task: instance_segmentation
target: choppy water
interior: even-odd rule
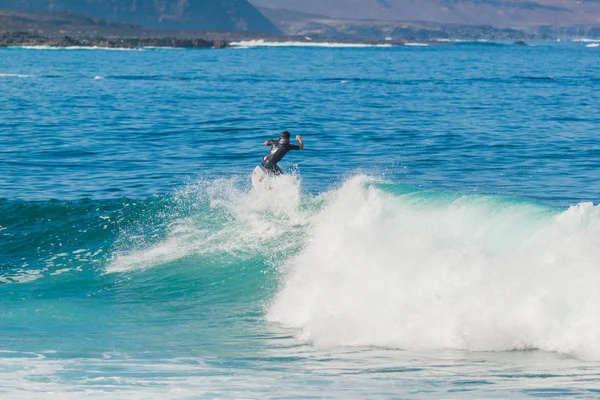
[[[538,43],[529,47],[498,44],[467,44],[422,48],[252,48],[213,50],[153,50],[133,51],[0,49],[0,397],[116,398],[480,398],[597,397],[600,392],[600,256],[599,115],[600,70],[597,50],[582,43]],[[289,154],[282,165],[290,174],[274,182],[275,190],[252,190],[248,175],[266,151],[261,142],[277,136],[283,128],[304,136],[307,150]]]

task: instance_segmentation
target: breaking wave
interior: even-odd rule
[[[367,177],[356,177],[347,182],[338,190],[329,194],[326,206],[312,217],[310,235],[304,248],[287,262],[280,289],[268,311],[268,320],[301,329],[300,337],[318,344],[342,346],[381,346],[408,349],[464,349],[478,351],[502,351],[536,349],[573,354],[579,357],[600,358],[600,323],[596,317],[600,304],[597,283],[600,279],[600,207],[585,203],[563,210],[505,198],[482,196],[458,196],[412,191],[398,186],[369,184]]]
[[[132,278],[128,285],[134,288],[140,272],[153,293],[176,293],[197,282],[208,271],[219,272],[219,286],[196,287],[195,291],[215,291],[227,298],[247,290],[260,298],[266,321],[296,330],[298,338],[325,346],[376,346],[406,349],[459,349],[482,351],[542,350],[570,354],[581,358],[600,359],[600,324],[597,317],[600,301],[597,284],[600,280],[600,207],[587,202],[564,209],[496,196],[448,194],[422,191],[361,176],[352,177],[338,187],[317,195],[303,194],[301,180],[294,175],[277,179],[274,190],[251,189],[249,183],[223,180],[191,184],[173,195],[154,197],[143,201],[133,200],[28,203],[0,200],[0,231],[4,245],[0,249],[6,256],[0,269],[2,284],[43,284],[44,279],[68,279],[84,274],[89,281]],[[165,275],[179,274],[178,280],[165,280]]]

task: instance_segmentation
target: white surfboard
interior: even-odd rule
[[[257,166],[256,167],[253,171],[251,177],[253,187],[256,188],[263,183],[259,180],[263,177],[264,173],[264,172],[261,167]]]
[[[264,170],[258,165],[253,171],[251,176],[253,188],[258,189],[267,189],[269,190],[273,188],[273,184],[272,177],[264,174]]]

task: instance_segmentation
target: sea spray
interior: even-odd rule
[[[339,190],[329,194],[327,205],[311,219],[310,237],[305,247],[288,261],[280,292],[275,296],[266,319],[301,329],[300,337],[320,345],[382,346],[406,349],[460,349],[490,351],[537,349],[567,353],[586,358],[600,358],[600,323],[597,318],[600,301],[597,285],[600,280],[600,208],[586,203],[564,210],[492,196],[452,196],[422,192],[399,194],[370,183],[367,177],[355,177],[346,182]]]
[[[301,234],[303,227],[307,222],[306,213],[301,206],[301,183],[297,175],[278,177],[273,189],[262,188],[251,189],[232,179],[223,179],[211,181],[199,181],[189,185],[175,194],[173,209],[186,211],[171,220],[165,234],[158,241],[114,252],[111,263],[107,266],[107,272],[124,272],[130,270],[158,266],[190,255],[213,255],[238,258],[252,257],[258,254],[274,262],[281,259],[278,255],[287,254],[298,247],[298,242],[305,236]]]

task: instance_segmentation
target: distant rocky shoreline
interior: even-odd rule
[[[241,37],[232,37],[229,41],[221,39],[211,39],[176,37],[121,37],[117,36],[103,37],[90,37],[86,35],[78,37],[76,33],[62,34],[53,33],[47,36],[34,33],[22,32],[0,32],[0,48],[15,47],[89,47],[123,49],[133,49],[147,47],[186,48],[211,48],[215,49],[231,47],[233,43],[258,41],[268,43],[278,43],[287,42],[312,44],[327,43],[362,45],[377,45],[400,46],[405,45],[405,41],[387,41],[375,40],[320,38],[299,37],[248,35]],[[436,42],[423,42],[423,44],[448,44]]]
[[[176,38],[134,38],[128,37],[120,38],[116,37],[108,38],[103,37],[93,38],[77,38],[67,35],[60,35],[44,36],[23,32],[5,32],[0,34],[0,48],[13,47],[38,47],[42,46],[57,47],[91,47],[110,48],[133,49],[143,47],[161,47],[184,48],[224,48],[229,46],[228,42],[221,40],[190,39]]]
[[[476,42],[485,41],[503,41],[523,45],[526,40],[547,40],[600,37],[600,28],[580,27],[538,27],[536,32],[527,32],[511,29],[499,29],[488,26],[477,26],[420,22],[404,22],[325,20],[310,15],[304,16],[293,13],[262,9],[267,16],[277,21],[280,27],[289,26],[283,30],[288,34],[256,32],[246,30],[224,31],[206,31],[154,29],[127,22],[88,17],[70,12],[40,12],[0,10],[0,48],[13,47],[88,47],[122,49],[133,49],[147,47],[188,48],[222,48],[242,46],[265,46],[281,44],[316,46],[338,45],[342,46],[367,45],[382,46],[425,45],[431,46],[452,44],[455,40]],[[307,26],[295,24],[300,17],[314,22]]]
[[[373,45],[400,46],[410,44],[442,45],[450,42],[452,38],[467,40],[517,40],[544,39],[538,35],[526,35],[513,31],[501,31],[483,27],[440,26],[427,24],[414,24],[389,36],[375,35],[366,24],[366,32],[360,31],[347,32],[341,35],[340,31],[324,31],[314,35],[303,34],[285,35],[245,31],[197,31],[150,29],[131,23],[91,18],[68,12],[32,12],[0,10],[0,48],[13,47],[89,47],[131,49],[143,47],[196,48],[228,48],[233,43],[259,41],[279,43],[284,42],[303,43],[314,45],[320,43],[324,44]]]
[[[95,38],[85,37],[76,37],[69,35],[55,35],[45,36],[24,32],[0,32],[0,48],[19,47],[87,48],[128,49],[134,49],[154,47],[159,48],[194,48],[217,49],[242,46],[267,46],[286,43],[294,45],[303,44],[307,46],[317,46],[321,45],[330,46],[388,46],[392,47],[401,46],[413,46],[417,45],[432,46],[451,45],[453,41],[403,41],[397,40],[391,41],[325,38],[293,37],[269,37],[265,38],[257,37],[247,37],[230,41],[219,39],[186,38],[166,37],[99,37]],[[526,42],[520,40],[513,42],[514,45],[527,46]]]
[[[264,42],[266,45],[276,43],[306,43],[307,45],[330,44],[348,45],[397,46],[409,45],[414,43],[399,41],[390,41],[351,39],[294,37],[277,36],[264,38],[260,36],[250,36],[229,41],[218,39],[185,38],[167,37],[99,37],[94,38],[86,37],[78,37],[67,34],[55,34],[47,36],[24,32],[0,32],[0,48],[17,47],[51,47],[62,48],[67,47],[71,48],[76,47],[86,48],[133,49],[148,47],[181,48],[209,48],[216,49],[234,47],[236,43]],[[419,43],[425,45],[444,45],[450,43],[420,41]]]
[[[324,34],[315,36],[303,35],[283,35],[243,31],[194,31],[147,29],[134,24],[98,19],[92,19],[72,13],[39,13],[8,11],[0,11],[0,48],[15,47],[51,47],[133,49],[147,47],[220,49],[247,43],[270,45],[281,43],[304,44],[308,46],[347,45],[399,46],[408,45],[450,45],[453,37],[469,40],[493,39],[500,40],[519,40],[518,44],[525,44],[521,39],[545,39],[537,35],[512,38],[508,31],[491,35],[487,38],[482,27],[446,27],[446,31],[440,31],[424,25],[419,27],[415,26],[394,37],[377,38],[366,35],[329,36]]]

